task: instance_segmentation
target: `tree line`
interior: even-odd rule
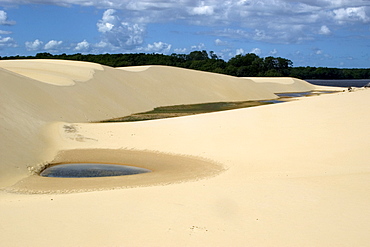
[[[217,56],[213,51],[208,52],[204,50],[202,51],[194,51],[187,54],[178,54],[174,53],[170,55],[138,53],[134,54],[83,54],[79,53],[75,54],[64,54],[55,55],[48,53],[38,53],[34,56],[16,56],[0,57],[0,60],[19,59],[59,59],[92,62],[113,67],[120,67],[146,65],[163,65],[179,67],[224,74],[240,77],[274,77],[289,76],[304,79],[370,79],[370,69],[345,69],[321,67],[293,67],[293,61],[283,58],[270,56],[262,58],[252,52],[244,55],[237,55],[226,61]]]

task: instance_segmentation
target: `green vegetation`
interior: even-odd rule
[[[284,58],[271,56],[262,58],[252,53],[241,55],[237,55],[228,61],[225,61],[217,56],[213,51],[210,52],[204,51],[194,51],[188,54],[174,54],[169,55],[157,54],[147,54],[143,53],[135,54],[90,54],[84,55],[79,53],[68,55],[67,54],[53,55],[49,53],[39,53],[34,56],[18,56],[0,57],[0,60],[15,59],[59,59],[83,61],[92,62],[114,67],[136,66],[143,65],[163,65],[179,67],[211,72],[231,75],[241,77],[270,76],[268,77],[289,76],[305,79],[370,79],[370,69],[348,69],[305,67],[293,67],[293,61]]]
[[[226,102],[206,103],[198,104],[180,105],[160,107],[154,109],[154,110],[146,112],[134,114],[129,116],[107,120],[101,122],[125,122],[140,121],[158,119],[168,118],[206,113],[220,111],[242,108],[270,104],[274,103],[274,101],[244,101],[242,102]]]
[[[305,79],[370,79],[370,69],[341,69],[335,68],[317,67],[319,68],[313,67],[294,67],[296,68],[292,68],[290,72],[290,76]]]
[[[311,92],[295,93],[280,93],[278,99],[274,100],[247,101],[225,102],[204,103],[198,104],[179,105],[158,107],[150,111],[134,114],[128,116],[106,120],[100,122],[125,122],[142,121],[176,117],[192,115],[206,113],[229,110],[243,108],[286,102],[298,97],[306,97],[329,93],[333,93],[337,91],[309,91]]]

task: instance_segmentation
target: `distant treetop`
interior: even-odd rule
[[[201,51],[193,51],[188,54],[178,54],[174,53],[170,55],[137,53],[138,54],[82,54],[80,53],[68,55],[64,53],[59,55],[55,55],[48,53],[38,53],[34,56],[18,56],[0,57],[0,60],[19,59],[59,59],[92,62],[113,67],[138,66],[143,65],[163,65],[179,67],[224,74],[241,77],[261,77],[265,76],[272,77],[290,76],[305,79],[370,79],[370,69],[344,69],[320,67],[293,67],[293,63],[291,60],[279,57],[268,57],[262,58],[252,52],[244,55],[237,55],[233,57],[227,62],[217,56],[212,50],[208,53],[205,49]]]

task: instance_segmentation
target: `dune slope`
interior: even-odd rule
[[[162,66],[150,66],[139,72],[121,69],[116,69],[91,63],[71,61],[45,60],[18,60],[14,61],[0,61],[0,94],[1,116],[0,129],[2,138],[0,146],[0,151],[3,156],[0,166],[0,186],[8,185],[29,174],[28,168],[50,161],[55,154],[53,149],[44,137],[48,134],[45,128],[49,123],[61,121],[66,122],[85,122],[102,120],[125,116],[134,113],[147,111],[159,106],[226,101],[241,101],[277,98],[277,96],[250,80],[243,80],[229,76]]]
[[[59,149],[70,153],[69,159],[79,160],[79,154],[87,157],[96,156],[100,159],[112,159],[122,152],[127,162],[143,161],[140,157],[152,159],[158,164],[157,155],[147,150],[155,150],[169,159],[158,159],[168,167],[182,165],[185,169],[173,169],[169,177],[174,177],[186,171],[189,155],[217,162],[225,169],[214,176],[181,182],[129,187],[122,189],[71,194],[59,194],[23,195],[0,192],[1,243],[7,246],[233,246],[316,246],[320,247],[335,246],[369,246],[370,213],[368,207],[370,200],[368,189],[370,185],[369,124],[370,111],[369,104],[370,90],[359,90],[354,92],[319,96],[286,103],[176,118],[134,123],[82,123],[68,124],[75,132],[66,132],[64,126],[68,123],[55,123],[54,140]],[[134,181],[147,181],[158,176],[155,171],[138,177]],[[65,185],[51,181],[42,186],[52,190]],[[35,182],[23,180],[14,187],[21,189]],[[104,181],[94,180],[95,186],[105,186]],[[128,156],[133,148],[139,157]],[[73,181],[69,186],[80,186]],[[83,143],[77,136],[84,137]]]
[[[243,78],[251,80],[264,87],[265,89],[274,93],[280,93],[301,92],[305,92],[313,90],[341,90],[340,88],[323,86],[314,85],[300,79],[288,77],[245,77]]]
[[[312,97],[285,103],[159,120],[123,123],[90,123],[96,121],[146,111],[158,106],[212,102],[275,99],[277,92],[301,92],[319,88],[300,80],[289,78],[239,78],[209,73],[162,66],[151,66],[116,69],[89,63],[62,61],[33,60],[29,61],[0,61],[0,151],[2,156],[0,166],[0,245],[7,246],[248,246],[318,246],[369,246],[370,240],[370,193],[370,155],[369,151],[370,90],[362,89]],[[47,178],[30,174],[49,162],[87,162],[121,163],[151,169],[150,173],[110,178]]]

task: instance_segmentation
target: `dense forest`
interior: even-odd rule
[[[34,56],[18,56],[0,57],[0,60],[15,59],[59,59],[85,61],[97,63],[114,67],[119,67],[145,65],[163,65],[179,67],[225,74],[241,77],[269,76],[267,77],[288,76],[304,79],[370,79],[370,69],[344,69],[321,67],[293,67],[293,61],[284,58],[271,56],[262,58],[253,53],[242,55],[237,55],[228,61],[221,59],[213,52],[204,51],[194,51],[188,54],[178,54],[174,53],[170,55],[156,54],[147,54],[143,53],[135,54],[88,54],[86,55],[78,53],[69,55],[65,54],[55,55],[48,53],[39,53]]]

